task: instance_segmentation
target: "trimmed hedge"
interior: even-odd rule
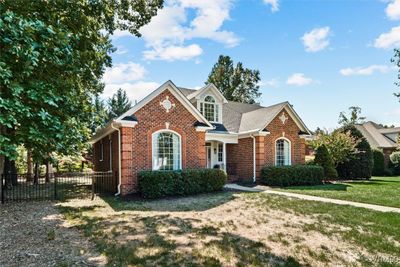
[[[169,196],[183,196],[222,190],[227,180],[227,175],[223,170],[217,169],[187,169],[189,170],[173,171],[143,171],[138,174],[138,185],[139,193],[145,198],[159,198]]]
[[[372,175],[376,176],[385,175],[385,168],[384,155],[382,151],[380,150],[374,149],[372,150],[373,154],[373,159],[374,165],[373,163]]]
[[[309,185],[315,185],[322,184],[324,177],[324,171],[323,167],[319,166],[305,165],[296,165],[294,166],[266,166],[262,168],[261,175],[261,183],[272,186],[280,186],[284,187],[286,186]]]
[[[315,157],[314,162],[318,165],[323,167],[324,169],[325,178],[330,179],[335,179],[339,176],[336,170],[331,156],[325,145],[323,144],[317,148]]]

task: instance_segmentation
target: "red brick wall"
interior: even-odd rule
[[[106,136],[97,142],[93,146],[93,157],[94,171],[109,171],[118,172],[118,153],[117,155],[118,147],[118,134],[116,131]],[[110,167],[110,140],[111,138],[112,149],[111,147],[112,153],[112,163]],[[103,160],[101,160],[101,143],[103,143]]]
[[[166,122],[169,122],[169,129],[174,131],[181,135],[182,168],[196,168],[205,167],[205,133],[196,131],[193,125],[198,120],[167,90],[166,90],[134,114],[138,120],[138,124],[133,128],[121,128],[122,136],[122,194],[126,194],[137,191],[137,175],[140,170],[152,169],[152,134],[161,129],[166,129]],[[168,112],[159,103],[165,99],[167,95],[170,101],[176,106]]]
[[[300,130],[293,119],[289,115],[285,108],[284,112],[288,119],[283,125],[282,121],[278,118],[282,115],[281,111],[266,128],[270,133],[269,135],[265,136],[265,149],[265,165],[275,165],[275,142],[278,138],[283,137],[287,138],[291,143],[291,163],[292,165],[305,163],[305,140],[299,137],[299,132]]]
[[[253,178],[253,138],[247,138],[239,139],[238,144],[226,144],[227,165],[231,165],[235,166],[238,178],[241,180],[249,180]]]

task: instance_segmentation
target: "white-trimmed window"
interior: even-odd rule
[[[223,145],[224,144],[220,143],[218,145],[218,162],[223,162]]]
[[[155,132],[152,136],[152,166],[153,170],[177,170],[181,169],[181,139],[180,135],[172,131],[166,130]]]
[[[284,138],[279,138],[281,139],[276,140],[275,149],[275,164],[278,166],[291,165],[291,146],[290,141]]]
[[[200,103],[200,111],[207,120],[211,122],[219,122],[219,106],[220,105],[216,104],[215,98],[209,95],[205,97],[203,102]]]
[[[104,148],[103,141],[101,141],[100,144],[100,150],[99,161],[103,161],[104,157]]]

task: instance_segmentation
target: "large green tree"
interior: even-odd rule
[[[398,86],[400,86],[400,48],[396,48],[394,51],[394,57],[392,58],[392,62],[395,64],[398,69],[398,81],[394,83]],[[395,93],[394,95],[400,99],[400,91],[399,93]]]
[[[31,151],[33,158],[37,161],[53,152],[61,154],[72,154],[80,151],[89,134],[88,128],[92,110],[91,100],[102,91],[101,78],[106,67],[111,66],[110,53],[114,51],[108,36],[116,30],[129,30],[133,35],[140,36],[139,28],[149,22],[162,6],[162,0],[115,0],[105,1],[75,0],[71,1],[59,0],[50,1],[44,0],[31,1],[17,0],[2,0],[0,4],[0,174],[5,157],[12,159],[16,158],[16,148],[22,144]]]
[[[349,110],[349,115],[346,114],[346,112],[340,112],[339,117],[339,121],[337,122],[343,126],[359,124],[361,124],[365,122],[366,117],[361,116],[361,108],[356,106],[352,106],[348,108]]]
[[[227,100],[253,104],[262,95],[259,91],[260,75],[259,70],[253,70],[243,67],[243,63],[239,62],[234,66],[233,60],[228,56],[220,55],[217,62],[213,67],[205,84],[213,83],[221,92]]]
[[[107,123],[108,119],[108,114],[106,106],[104,102],[99,96],[95,96],[95,97],[92,104],[92,116],[90,124],[90,129],[92,134],[94,134],[95,133],[97,129],[102,127]]]
[[[132,107],[132,103],[131,102],[128,98],[126,91],[120,88],[107,102],[108,106],[108,119],[110,120],[117,117],[121,115],[127,111]]]

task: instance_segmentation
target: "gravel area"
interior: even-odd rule
[[[56,208],[54,202],[32,202],[10,203],[3,205],[0,204],[0,266],[100,266],[104,266],[106,262],[105,257],[98,254],[92,244],[80,234],[78,230],[68,225]]]

